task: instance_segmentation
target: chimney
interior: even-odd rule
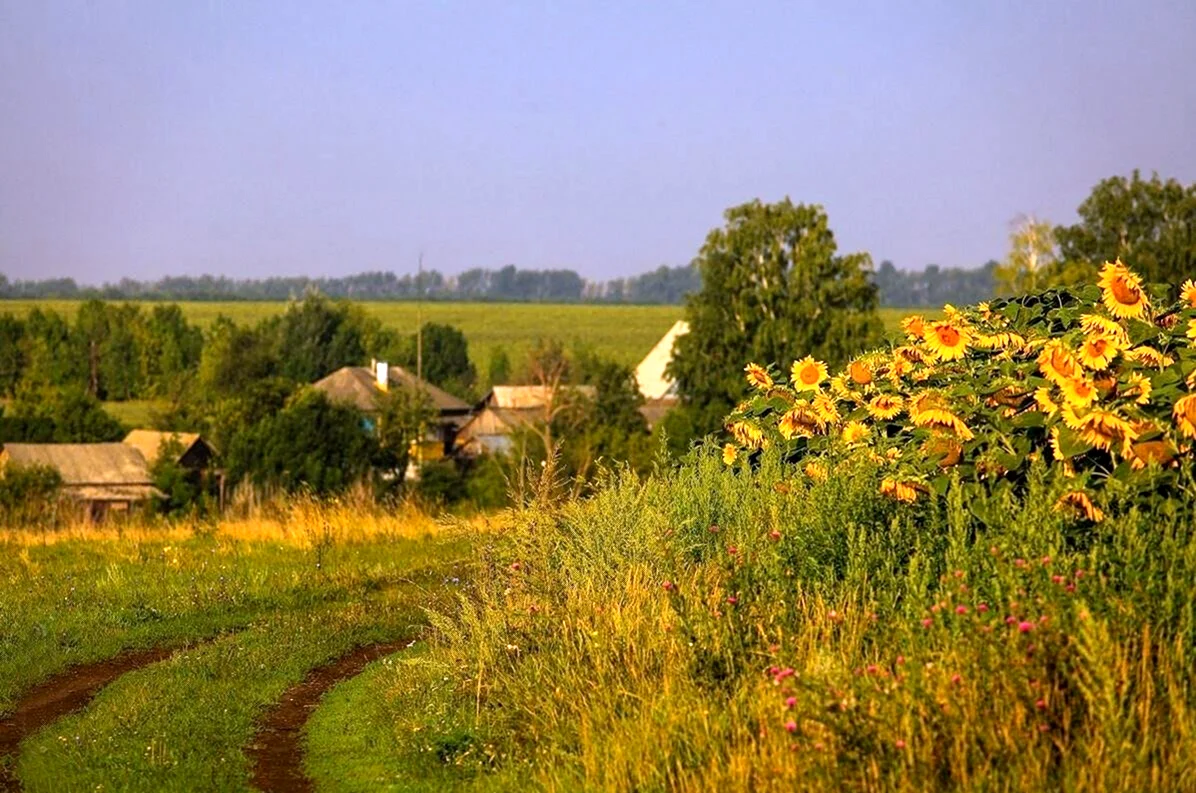
[[[383,391],[387,391],[389,387],[389,364],[384,361],[378,361],[375,365],[376,384],[379,389]]]

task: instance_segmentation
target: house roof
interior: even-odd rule
[[[350,404],[364,412],[377,411],[377,399],[379,392],[374,375],[368,367],[343,367],[315,383],[313,387],[324,392],[333,401]],[[442,414],[464,413],[470,411],[470,406],[462,400],[420,379],[400,367],[390,365],[388,379],[392,387],[417,387],[427,393],[435,408]]]
[[[29,466],[38,465],[48,466],[57,470],[65,486],[74,494],[99,500],[135,500],[156,494],[145,458],[138,449],[122,443],[70,444],[32,444],[10,443],[4,446],[3,454],[9,464]]]
[[[162,444],[175,439],[180,445],[180,450],[177,459],[181,459],[192,447],[201,442],[207,445],[198,433],[168,432],[141,429],[137,429],[130,432],[122,442],[137,449],[145,459],[148,465],[152,467],[156,463]]]
[[[495,385],[483,400],[484,405],[502,409],[527,410],[541,408],[547,403],[549,395],[548,387],[537,385]],[[590,385],[566,385],[559,387],[561,391],[578,394],[593,399],[597,393],[595,387]]]
[[[637,367],[635,373],[639,388],[644,397],[649,400],[658,399],[675,394],[675,382],[666,375],[666,369],[673,357],[673,347],[678,337],[689,332],[689,324],[683,320],[678,320],[645,357]]]

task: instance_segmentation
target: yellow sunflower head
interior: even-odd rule
[[[883,420],[888,420],[895,417],[901,413],[903,409],[903,402],[900,396],[886,395],[878,395],[871,400],[867,406],[868,413],[874,417]]]
[[[722,459],[725,465],[731,466],[735,461],[738,455],[737,447],[734,444],[728,443],[723,446],[722,453]]]
[[[1078,517],[1099,523],[1104,517],[1103,512],[1093,504],[1088,494],[1083,491],[1072,491],[1060,496],[1055,505],[1055,509],[1062,512],[1068,512]]]
[[[1178,399],[1173,407],[1173,417],[1179,430],[1187,437],[1196,438],[1196,394],[1190,394]]]
[[[841,435],[843,442],[850,445],[862,441],[867,438],[870,433],[869,427],[864,423],[860,421],[849,421],[844,426]]]
[[[1095,384],[1090,380],[1078,378],[1064,381],[1059,385],[1065,403],[1074,407],[1087,407],[1097,400],[1098,394]]]
[[[1046,387],[1040,387],[1034,391],[1034,398],[1039,411],[1051,416],[1060,408],[1052,398],[1050,389]]]
[[[880,490],[881,494],[889,496],[902,503],[914,503],[917,499],[920,487],[916,484],[911,482],[904,482],[887,478],[881,481]]]
[[[1055,340],[1044,346],[1037,359],[1037,363],[1040,371],[1046,379],[1059,386],[1064,382],[1082,377],[1082,370],[1078,361],[1062,342]]]
[[[901,323],[901,327],[908,337],[915,340],[922,338],[924,332],[925,320],[921,315],[911,315],[902,319]]]
[[[871,367],[867,362],[858,359],[851,362],[847,368],[847,372],[852,381],[858,385],[866,386],[872,383],[873,377],[873,373]]]
[[[1116,338],[1097,333],[1086,335],[1077,354],[1081,364],[1087,368],[1098,371],[1106,369],[1115,357],[1121,346]]]
[[[754,449],[762,448],[764,445],[764,439],[763,432],[760,427],[751,422],[743,421],[736,421],[729,424],[728,428],[734,438],[742,446]]]
[[[755,363],[750,363],[744,368],[747,382],[754,387],[760,390],[765,390],[773,387],[774,381],[765,368]]]
[[[1149,302],[1142,288],[1142,279],[1119,261],[1106,263],[1100,272],[1099,283],[1102,290],[1102,300],[1107,309],[1116,317],[1126,319],[1142,319],[1149,309]]]
[[[1149,403],[1153,386],[1151,380],[1139,373],[1133,372],[1129,376],[1124,396],[1133,397],[1137,405],[1145,405]]]
[[[834,399],[825,393],[820,393],[812,399],[812,407],[814,411],[823,422],[827,424],[837,424],[841,418]]]
[[[1166,368],[1174,363],[1174,358],[1151,347],[1143,345],[1127,351],[1125,355],[1126,358],[1136,363],[1161,370]]]
[[[812,437],[824,429],[826,423],[807,402],[799,402],[795,407],[785,413],[781,418],[778,424],[778,429],[781,435],[787,440],[797,437]]]
[[[825,465],[819,462],[810,461],[803,469],[805,474],[812,480],[819,483],[827,481],[829,473]]]
[[[1121,346],[1128,346],[1128,336],[1125,329],[1121,324],[1114,320],[1099,314],[1087,314],[1080,317],[1080,326],[1087,334],[1101,334],[1117,340]]]
[[[950,320],[941,320],[926,324],[923,335],[923,339],[929,349],[936,358],[943,361],[956,360],[964,357],[972,337],[966,326],[959,322]]]
[[[1139,434],[1129,422],[1111,411],[1098,409],[1092,409],[1082,414],[1076,414],[1077,426],[1081,440],[1090,445],[1111,452],[1115,444],[1119,444],[1119,451],[1123,454],[1127,454],[1131,443],[1136,440]]]
[[[826,364],[808,356],[805,358],[794,362],[791,368],[791,387],[798,391],[809,390],[817,390],[822,382],[827,378],[828,372]]]
[[[1196,282],[1191,279],[1187,279],[1181,286],[1181,299],[1187,307],[1196,307]]]

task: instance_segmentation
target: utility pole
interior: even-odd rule
[[[417,269],[417,373],[416,393],[422,398],[423,392],[422,365],[422,305],[424,293],[424,287],[422,275],[423,254],[422,249],[419,255]],[[425,438],[425,430],[422,420],[417,427],[416,450],[416,461],[417,467],[422,467],[423,457],[423,446]]]

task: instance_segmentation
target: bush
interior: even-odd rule
[[[53,520],[56,511],[54,507],[59,497],[61,477],[54,468],[47,466],[28,466],[8,465],[0,474],[0,522],[11,527],[42,525]]]

